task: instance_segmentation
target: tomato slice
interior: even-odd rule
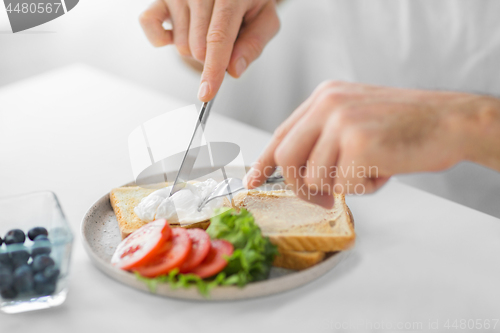
[[[148,277],[154,277],[168,273],[171,270],[181,266],[186,259],[191,249],[191,240],[185,228],[177,227],[172,229],[172,240],[166,243],[161,251],[159,251],[155,257],[144,265],[134,267],[134,270],[138,272],[143,276]]]
[[[192,269],[200,264],[207,256],[211,247],[210,238],[208,234],[202,229],[198,228],[193,228],[191,229],[187,229],[188,234],[192,242],[191,250],[188,256],[182,265],[180,266],[179,271],[182,273],[188,272]]]
[[[227,264],[227,260],[223,257],[232,255],[233,251],[233,245],[229,242],[225,240],[215,239],[211,241],[211,247],[209,252],[207,256],[200,264],[189,272],[197,275],[202,278],[210,277],[218,273],[224,269]]]
[[[128,270],[137,266],[142,265],[154,258],[159,249],[171,238],[172,231],[166,219],[160,219],[149,223],[132,233],[119,244],[111,260],[112,264],[121,269]]]

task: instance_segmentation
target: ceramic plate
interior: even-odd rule
[[[269,279],[249,284],[243,288],[229,286],[217,287],[211,290],[209,299],[202,296],[194,286],[188,289],[171,289],[168,284],[159,284],[155,293],[162,296],[182,299],[211,301],[220,300],[234,300],[251,298],[275,294],[299,287],[321,276],[333,268],[346,256],[346,252],[338,252],[329,255],[320,263],[306,270],[296,271],[273,267]],[[112,256],[121,239],[117,221],[109,200],[109,194],[105,194],[93,204],[86,214],[82,222],[81,229],[85,249],[94,264],[108,276],[117,281],[139,290],[150,292],[146,284],[137,280],[134,274],[113,267],[110,262]],[[134,184],[130,183],[125,186]]]

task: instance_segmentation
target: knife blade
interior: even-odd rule
[[[185,153],[171,191],[169,197],[171,196],[184,187],[185,184],[188,180],[199,152],[205,126],[209,116],[215,97],[211,101],[203,103],[198,116],[195,128],[188,146]],[[195,148],[191,147],[195,146]]]

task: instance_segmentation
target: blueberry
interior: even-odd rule
[[[4,269],[8,269],[9,271],[13,272],[13,266],[8,264],[0,263],[0,270]]]
[[[47,255],[51,253],[51,244],[48,240],[40,239],[43,235],[37,237],[31,249],[31,253],[33,258],[39,255],[45,254]]]
[[[58,278],[60,274],[60,270],[54,266],[49,266],[42,273],[47,280],[53,283],[56,283]]]
[[[4,241],[6,245],[14,244],[17,243],[21,243],[21,244],[25,242],[26,237],[23,231],[19,229],[13,229],[8,232],[4,238]]]
[[[17,297],[18,292],[12,287],[11,288],[3,289],[0,292],[0,296],[4,299],[13,299],[16,297]]]
[[[11,287],[13,283],[13,277],[12,270],[9,268],[5,266],[0,266],[0,290],[3,290]]]
[[[35,285],[37,285],[44,284],[48,282],[48,280],[44,275],[44,274],[40,272],[41,273],[36,273],[34,276],[34,281]]]
[[[4,251],[0,252],[0,264],[8,266],[13,266],[13,264],[10,256],[8,252],[2,252]]]
[[[14,268],[14,265],[11,263],[0,263],[0,268],[2,267],[7,269],[11,272],[13,272]]]
[[[47,267],[56,265],[53,259],[47,255],[39,255],[34,258],[33,263],[33,271],[36,273],[40,272],[46,269]]]
[[[15,251],[10,252],[11,259],[14,267],[16,268],[22,266],[22,265],[26,265],[30,257],[30,253],[28,252],[27,248],[23,246],[23,248],[14,250]]]
[[[47,284],[40,285],[36,290],[37,293],[41,295],[50,295],[54,293],[56,289],[56,285],[53,283],[45,283]]]
[[[35,241],[49,241],[48,237],[45,235],[42,234],[37,236],[32,240]]]
[[[42,235],[48,236],[48,232],[46,228],[42,227],[34,227],[28,231],[28,238],[33,241],[34,241],[37,236]]]
[[[33,258],[40,255],[49,255],[51,252],[51,247],[42,246],[40,247],[33,247],[32,250],[32,254]]]
[[[33,278],[33,273],[31,268],[27,265],[23,265],[23,266],[16,268],[13,276],[14,280],[13,284],[16,291],[20,293],[25,292],[31,291],[33,288],[34,283]]]
[[[34,277],[34,285],[35,291],[37,294],[44,295],[48,295],[52,294],[55,290],[56,286],[55,282],[50,281],[52,280],[47,279],[43,273],[36,273]]]

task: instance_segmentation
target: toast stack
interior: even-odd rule
[[[278,191],[251,191],[236,195],[234,199],[234,206],[238,208],[244,207],[251,212],[262,231],[263,235],[269,237],[272,243],[278,246],[280,254],[274,262],[275,266],[293,269],[302,269],[307,268],[323,260],[327,253],[349,249],[354,244],[355,234],[352,216],[345,202],[344,196],[335,194],[335,203],[333,209],[326,209],[304,201],[295,196],[291,191],[280,190]]]

